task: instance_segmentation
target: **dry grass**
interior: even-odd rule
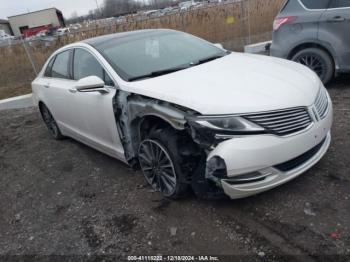
[[[19,84],[15,84],[10,87],[8,86],[2,86],[0,90],[0,100],[12,97],[17,96],[28,94],[32,92],[30,85],[31,84],[26,83],[23,83]]]
[[[140,29],[153,28],[167,28],[185,31],[216,43],[221,43],[228,49],[241,51],[244,45],[248,43],[249,30],[251,33],[250,39],[254,42],[265,41],[271,39],[271,30],[273,20],[284,1],[285,0],[250,0],[249,5],[247,1],[227,4],[223,4],[212,7],[194,10],[140,21],[135,21],[133,17],[128,17],[127,23],[102,27],[97,27],[88,31],[77,33],[69,37],[65,37],[60,39],[52,46],[47,47],[41,44],[28,47],[35,63],[36,67],[40,69],[50,54],[58,48],[67,44],[88,38],[106,34]],[[35,74],[22,45],[0,48],[0,99],[31,92],[30,83],[34,78]],[[250,30],[248,26],[250,21]]]

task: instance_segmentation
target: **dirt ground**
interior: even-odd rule
[[[53,255],[63,255],[78,259],[96,258],[95,255],[106,255],[116,261],[126,260],[128,255],[232,255],[222,257],[221,261],[234,258],[244,261],[293,261],[348,261],[350,257],[350,86],[350,76],[343,76],[330,84],[329,91],[333,99],[335,119],[332,144],[326,156],[312,169],[295,180],[276,189],[247,199],[211,201],[199,200],[193,196],[184,200],[172,202],[163,199],[146,184],[141,172],[132,170],[122,163],[70,139],[55,141],[51,139],[42,122],[36,109],[0,111],[0,255],[7,255],[10,259],[14,255],[36,255],[38,259]]]

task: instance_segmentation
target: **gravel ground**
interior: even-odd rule
[[[235,255],[237,259],[248,258],[253,261],[328,261],[336,255],[338,260],[350,259],[350,162],[350,76],[343,76],[330,84],[329,89],[335,108],[335,119],[332,144],[327,154],[315,167],[295,180],[276,189],[247,199],[237,200],[204,201],[191,197],[187,199],[173,202],[165,200],[151,190],[139,171],[134,171],[122,163],[70,139],[55,141],[51,139],[42,122],[36,109],[0,111],[0,255],[18,255],[71,255],[77,258],[90,258],[96,255],[111,255],[117,261],[126,259],[128,255]]]

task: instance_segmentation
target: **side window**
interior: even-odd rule
[[[75,80],[79,80],[85,77],[92,76],[97,76],[101,78],[107,84],[105,85],[114,86],[114,84],[112,80],[108,75],[100,64],[95,58],[95,57],[88,52],[82,49],[75,49],[74,55],[73,66],[73,72],[74,78]]]
[[[306,8],[311,9],[327,9],[329,4],[329,1],[331,0],[300,0]]]
[[[56,57],[55,55],[49,62],[46,68],[44,75],[46,77],[51,77],[52,75],[52,67]]]
[[[70,52],[69,50],[58,54],[53,64],[51,72],[51,77],[58,78],[70,79],[69,66],[69,62]]]
[[[350,7],[350,1],[348,0],[332,0],[330,7],[331,8],[341,8]]]

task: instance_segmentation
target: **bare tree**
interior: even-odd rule
[[[73,11],[70,17],[70,19],[77,19],[78,17],[77,11]]]
[[[93,10],[90,10],[88,14],[84,16],[76,17],[74,12],[71,18],[65,19],[72,23],[82,21],[86,19],[94,19],[105,18],[127,14],[133,13],[139,10],[144,10],[159,9],[167,7],[176,5],[180,2],[189,0],[104,0],[102,6],[101,4],[100,9],[97,8]]]
[[[103,14],[105,17],[116,16],[123,14],[131,13],[136,11],[141,8],[141,3],[135,0],[104,0],[103,10]]]

